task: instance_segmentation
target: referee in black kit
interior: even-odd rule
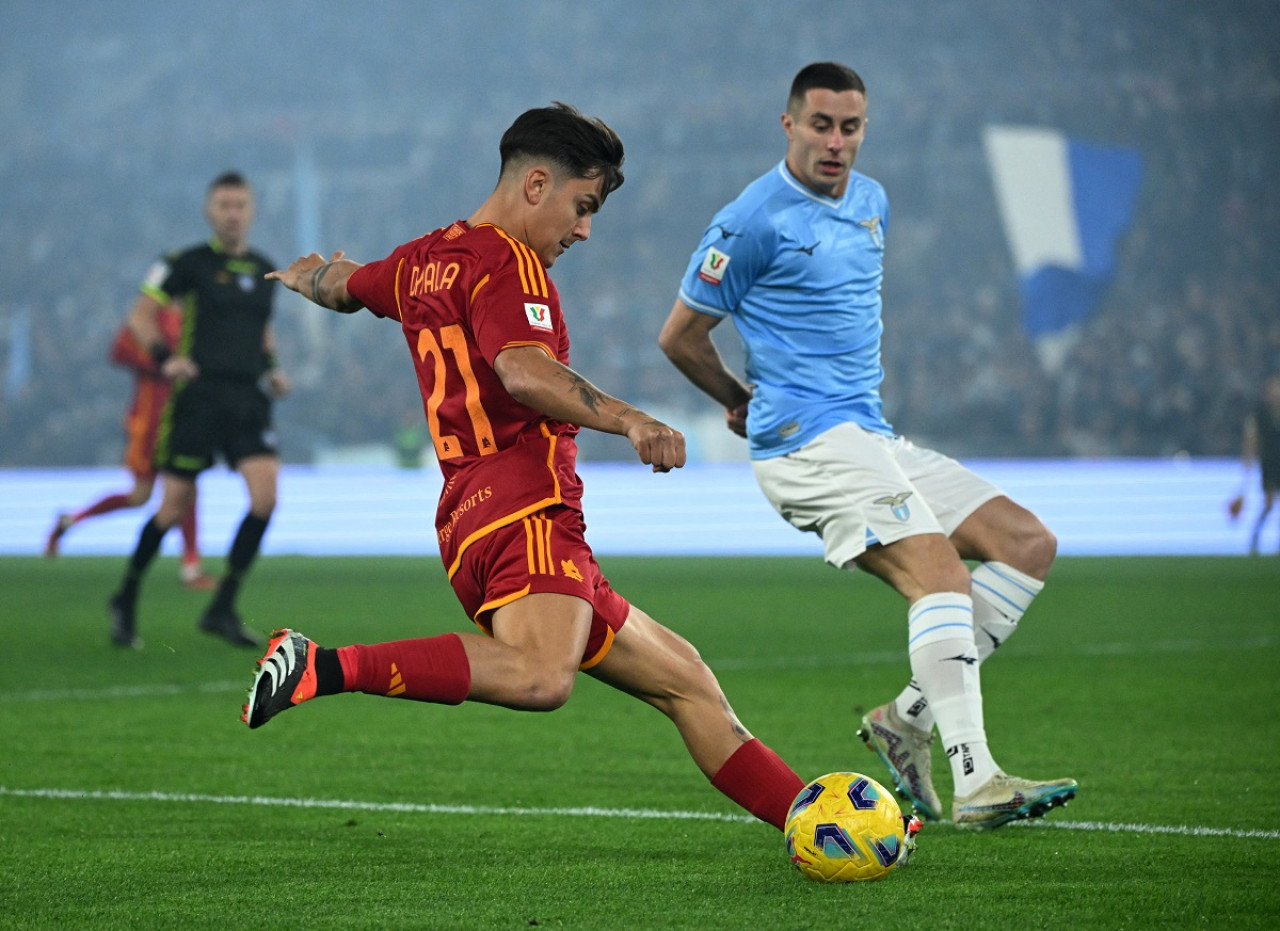
[[[140,345],[148,346],[174,388],[160,425],[154,457],[164,485],[161,505],[142,529],[118,590],[110,599],[111,641],[120,647],[139,648],[142,644],[135,631],[139,583],[159,550],[163,535],[194,506],[197,476],[220,456],[245,479],[250,507],[236,534],[227,559],[227,570],[198,627],[237,646],[255,647],[264,641],[243,625],[234,607],[240,585],[257,554],[276,503],[279,461],[271,429],[272,398],[285,395],[289,384],[276,365],[270,317],[275,283],[263,277],[277,265],[247,245],[255,208],[252,188],[239,172],[225,172],[209,184],[203,212],[214,234],[208,242],[169,255],[150,269],[128,319]],[[184,303],[183,327],[177,350],[170,354],[156,321],[157,311],[175,299]]]

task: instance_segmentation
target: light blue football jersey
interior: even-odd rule
[[[783,162],[755,181],[713,218],[682,279],[679,297],[689,308],[718,317],[731,317],[746,346],[746,380],[755,387],[748,414],[749,456],[757,460],[782,455],[797,449],[836,424],[851,421],[879,434],[894,435],[881,413],[881,289],[888,206],[884,188],[873,179],[853,171],[844,197],[833,199],[809,190],[793,177]]]

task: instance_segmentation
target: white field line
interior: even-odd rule
[[[1184,826],[1147,825],[1128,823],[1113,823],[1084,821],[1038,820],[1025,822],[1016,822],[1016,824],[1031,827],[1064,829],[1069,830],[1120,833],[1181,835],[1188,836],[1247,838],[1267,839],[1280,839],[1280,830],[1269,830],[1253,829],[1247,830]]]
[[[608,809],[589,807],[555,808],[510,807],[384,802],[254,796],[220,796],[205,794],[49,789],[21,790],[0,786],[0,796],[65,800],[93,800],[139,802],[203,803],[278,807],[351,810],[419,814],[454,814],[520,816],[556,816],[670,820],[701,820],[752,824],[757,819],[748,815],[707,812],[655,810],[649,809]]]
[[[671,810],[581,807],[504,807],[253,796],[223,796],[197,793],[131,792],[112,790],[38,789],[16,789],[0,786],[0,798],[7,797],[79,801],[196,803],[315,809],[327,809],[418,814],[496,815],[522,817],[586,817],[643,820],[693,820],[753,824],[758,820],[748,815]],[[1185,826],[1152,825],[1082,821],[1047,820],[1018,823],[1018,828],[1057,829],[1098,832],[1280,840],[1280,830],[1248,830]]]
[[[1244,640],[1221,641],[1173,640],[1145,642],[1080,644],[1066,651],[1046,648],[1031,648],[1009,653],[1008,657],[1031,658],[1050,656],[1094,656],[1182,654],[1228,651],[1237,652],[1273,648],[1277,643],[1277,637],[1261,636]],[[0,692],[0,703],[12,703],[172,696],[189,693],[218,693],[247,690],[251,680],[247,675],[244,680],[233,682],[212,682],[194,685],[160,684],[74,689],[61,689]],[[770,658],[739,658],[709,659],[708,663],[714,671],[784,670],[905,663],[907,653],[903,650],[873,652],[858,654],[827,654]]]
[[[11,702],[33,702],[114,699],[118,698],[159,697],[196,693],[221,693],[231,691],[247,692],[251,679],[247,676],[241,681],[232,682],[228,681],[186,685],[163,683],[129,686],[113,686],[98,688],[79,688],[36,690],[21,692],[0,693],[0,703]]]

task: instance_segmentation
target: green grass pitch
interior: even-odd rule
[[[57,928],[582,928],[1272,928],[1280,923],[1280,559],[1062,559],[1018,635],[982,668],[988,730],[997,760],[1019,776],[1077,778],[1080,797],[1041,824],[970,835],[945,824],[926,826],[911,864],[878,883],[830,887],[806,881],[788,864],[778,832],[746,819],[698,773],[662,715],[583,676],[567,707],[545,716],[472,705],[448,708],[355,695],[314,701],[251,733],[237,719],[255,657],[195,631],[205,597],[179,588],[173,559],[161,559],[148,576],[139,620],[146,649],[127,653],[108,647],[104,606],[124,560],[6,558],[0,570],[0,929]],[[602,565],[619,590],[700,647],[746,726],[780,752],[806,779],[839,769],[886,776],[854,735],[859,710],[894,695],[906,678],[904,607],[884,585],[804,559],[604,559]],[[257,563],[240,600],[245,620],[265,631],[286,623],[331,646],[467,629],[436,560],[268,557]],[[949,805],[947,766],[938,751],[939,790]]]

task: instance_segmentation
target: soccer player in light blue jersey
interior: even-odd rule
[[[991,755],[984,725],[979,666],[1008,637],[1041,589],[1056,553],[1056,539],[1035,516],[956,461],[897,436],[881,412],[881,287],[889,211],[883,186],[852,169],[867,128],[867,91],[861,78],[844,64],[809,64],[796,75],[781,122],[787,139],[786,157],[715,215],[692,258],[658,342],[678,369],[725,408],[728,427],[748,439],[751,461],[762,491],[793,526],[822,536],[826,561],[839,568],[860,568],[884,580],[906,598],[911,681],[897,698],[866,714],[859,732],[924,819],[942,819],[942,806],[931,780],[932,737],[935,724],[954,777],[953,821],[962,827],[993,828],[1019,818],[1038,817],[1076,796],[1074,780],[1032,781],[1004,774]],[[728,370],[710,335],[724,318],[731,318],[746,347],[745,379]]]

